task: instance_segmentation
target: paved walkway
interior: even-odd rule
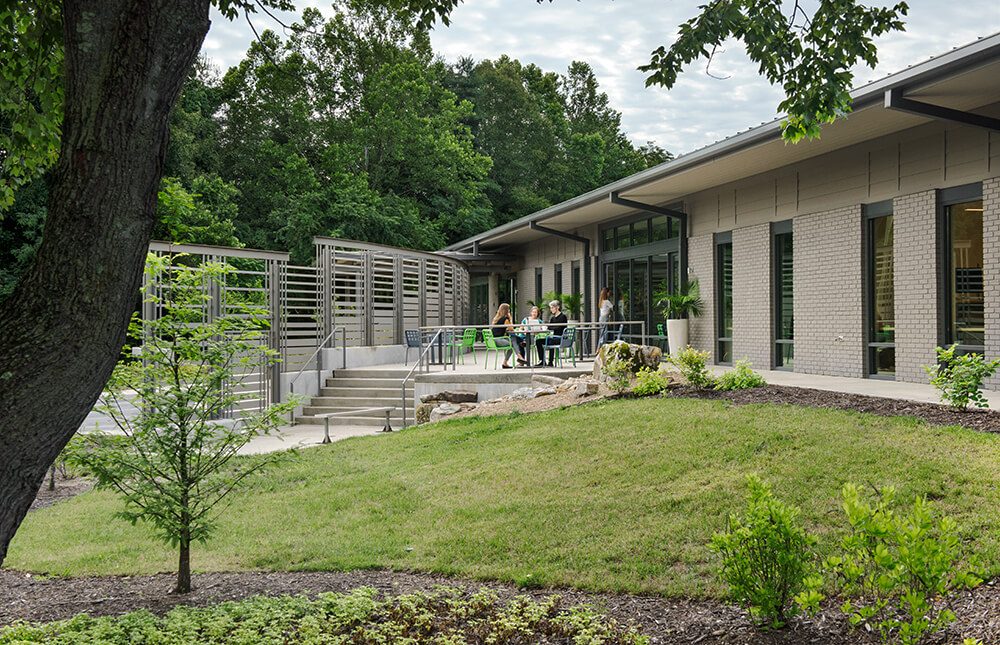
[[[769,384],[798,387],[879,397],[934,403],[941,403],[938,391],[932,385],[919,383],[908,383],[877,379],[852,378],[805,374],[778,370],[771,371],[759,371]],[[1000,391],[984,391],[992,409],[1000,409]],[[716,373],[727,371],[729,367],[712,366],[711,369]]]

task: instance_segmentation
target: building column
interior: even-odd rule
[[[895,198],[893,205],[894,302],[896,381],[927,383],[928,377],[923,367],[935,363],[935,348],[939,342],[939,278],[941,271],[939,259],[936,191],[932,190]]]
[[[772,285],[773,281],[771,231],[770,222],[732,230],[733,252],[733,360],[748,359],[756,370],[768,370],[772,368],[774,351],[772,311]],[[798,258],[797,249],[793,257]]]
[[[794,372],[861,378],[865,375],[862,261],[863,255],[861,205],[822,212],[793,218],[793,247],[794,269],[793,294],[794,326]]]
[[[983,180],[983,233],[984,269],[985,354],[987,359],[1000,358],[1000,177]],[[990,389],[1000,389],[1000,374],[987,381],[986,387]]]
[[[697,279],[703,304],[703,316],[690,319],[690,343],[695,348],[712,353],[712,363],[716,360],[715,336],[715,304],[714,238],[712,234],[688,238],[688,261],[689,273],[687,277],[689,281]]]
[[[489,315],[491,316],[499,309],[499,274],[494,272],[488,273],[488,301]]]

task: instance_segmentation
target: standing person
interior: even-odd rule
[[[547,328],[552,334],[545,338],[539,338],[536,342],[536,347],[539,357],[539,361],[536,366],[540,367],[545,365],[544,347],[549,347],[548,361],[547,366],[554,367],[555,348],[561,344],[563,331],[567,325],[568,320],[566,315],[561,311],[561,302],[555,299],[549,303],[549,307],[551,314],[548,323]]]
[[[612,299],[612,292],[610,288],[605,287],[601,289],[599,297],[599,313],[600,333],[598,346],[604,344],[608,328],[608,324],[611,320],[614,307]]]
[[[523,342],[517,336],[507,337],[514,328],[510,313],[510,305],[502,302],[491,322],[491,329],[497,347],[508,347],[502,366],[505,369],[512,369],[509,360],[516,350],[518,355],[517,361],[521,364],[527,363],[523,358]]]

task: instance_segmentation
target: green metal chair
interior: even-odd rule
[[[474,362],[477,361],[475,354],[474,348],[477,338],[477,330],[474,328],[466,328],[460,338],[456,338],[453,334],[447,346],[451,352],[459,351],[457,358],[464,365],[464,356],[467,349],[472,350]]]
[[[483,341],[486,347],[486,358],[484,362],[484,366],[488,366],[489,351],[495,352],[494,370],[499,367],[499,355],[501,350],[505,351],[510,348],[509,339],[500,339],[507,342],[502,342],[498,344],[491,329],[482,329],[482,335]]]

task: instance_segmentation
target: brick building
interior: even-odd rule
[[[619,320],[645,320],[650,331],[663,319],[651,304],[656,287],[698,278],[707,311],[691,322],[691,342],[722,364],[746,357],[759,369],[788,369],[806,373],[926,381],[922,366],[933,362],[935,345],[957,342],[964,349],[1000,357],[1000,34],[995,34],[853,91],[854,112],[823,129],[822,139],[791,145],[780,140],[780,121],[768,123],[456,244],[443,251],[463,258],[472,272],[470,317],[481,323],[501,300],[513,302],[519,311],[549,291],[584,294],[583,320],[596,320],[596,296],[602,285],[613,288]]]

